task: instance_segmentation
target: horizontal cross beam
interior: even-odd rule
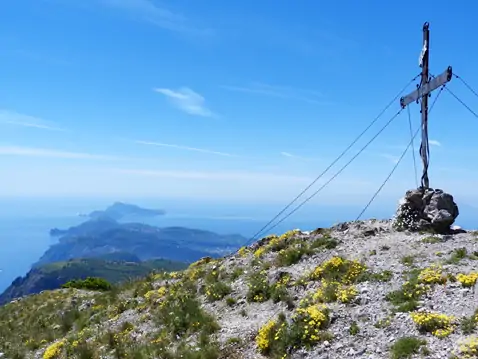
[[[452,68],[450,65],[443,73],[429,81],[427,83],[411,93],[401,98],[400,101],[402,108],[404,108],[409,104],[430,93],[439,87],[447,83],[452,79]]]

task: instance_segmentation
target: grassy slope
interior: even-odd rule
[[[22,296],[37,293],[44,290],[59,289],[61,285],[73,279],[83,279],[87,277],[98,277],[103,278],[112,283],[118,283],[130,279],[136,279],[144,276],[154,270],[174,271],[183,269],[187,266],[183,263],[160,259],[142,262],[106,261],[106,260],[90,258],[91,259],[79,259],[62,262],[57,262],[48,264],[32,269],[25,277],[17,279],[5,291],[0,297],[0,304]]]

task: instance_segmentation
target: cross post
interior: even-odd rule
[[[420,149],[420,154],[423,164],[423,172],[421,180],[421,188],[425,189],[429,189],[429,180],[428,176],[429,158],[428,124],[428,97],[431,96],[431,92],[450,81],[452,77],[452,67],[450,66],[440,75],[431,79],[429,76],[429,23],[425,22],[423,26],[423,45],[419,60],[419,65],[422,69],[421,78],[421,82],[416,90],[405,96],[400,99],[400,104],[403,109],[412,102],[421,100],[421,125],[422,139]]]

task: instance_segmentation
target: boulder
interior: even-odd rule
[[[431,189],[417,188],[419,189],[407,191],[405,197],[400,200],[398,208],[393,220],[393,224],[395,228],[400,230],[423,231],[432,231],[438,233],[446,233],[450,232],[450,228],[459,214],[458,206],[454,201],[453,196],[439,189]]]

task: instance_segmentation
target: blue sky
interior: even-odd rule
[[[424,20],[431,23],[431,70],[438,74],[451,64],[457,73],[478,89],[478,50],[474,45],[478,27],[475,17],[478,5],[470,1],[450,5],[444,1],[425,6],[412,0],[394,4],[382,1],[264,1],[47,0],[4,1],[0,6],[0,169],[0,197],[105,197],[119,199],[146,197],[213,199],[251,203],[284,203],[291,199],[333,160],[419,70],[418,64]],[[478,122],[445,91],[430,118],[431,160],[430,183],[467,200],[478,197],[473,185],[478,179],[476,166]],[[406,111],[342,174],[316,199],[315,203],[365,203],[387,175],[410,138]],[[415,186],[412,156],[409,152],[377,201],[395,201],[405,190]],[[323,178],[325,182],[399,109],[398,100],[357,146]],[[449,87],[478,111],[478,99],[454,79]],[[414,129],[419,125],[419,107],[415,104],[410,107]]]

